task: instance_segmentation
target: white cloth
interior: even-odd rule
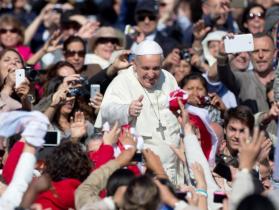
[[[85,65],[92,64],[97,64],[103,69],[107,68],[111,63],[109,62],[111,61],[106,60],[95,54],[89,53],[87,53],[85,57],[85,62],[84,60]]]
[[[49,124],[49,121],[45,115],[38,111],[26,112],[28,111],[10,111],[12,112],[8,112],[0,113],[0,136],[7,137],[8,137],[16,133],[19,133],[25,129],[29,122],[33,120],[46,124]]]
[[[179,145],[179,140],[180,126],[175,116],[171,112],[168,107],[168,97],[170,92],[176,90],[178,86],[173,76],[169,72],[162,70],[158,81],[153,90],[147,90],[142,87],[137,78],[136,74],[131,66],[130,68],[121,72],[111,83],[107,89],[95,124],[95,127],[101,128],[104,122],[108,121],[111,126],[117,120],[122,125],[129,124],[136,129],[139,135],[143,137],[144,143],[144,147],[152,149],[160,157],[164,167],[169,176],[172,181],[176,181],[176,163],[177,159],[175,155],[168,145],[168,144]],[[144,97],[142,103],[144,104],[140,115],[136,118],[132,118],[128,116],[129,105],[130,105],[132,101],[138,99],[142,94]],[[161,134],[156,129],[159,127],[158,112],[159,107],[159,114],[162,125],[167,128],[164,132],[166,140],[163,140]]]
[[[186,134],[184,138],[184,143],[185,151],[187,162],[190,167],[192,163],[198,162],[202,167],[204,172],[207,185],[208,197],[208,203],[209,209],[219,209],[220,205],[218,204],[213,203],[213,195],[215,191],[219,190],[219,188],[212,176],[210,168],[205,156],[199,143],[197,137],[193,134]]]
[[[0,199],[0,209],[3,210],[14,210],[15,207],[19,206],[20,203],[23,195],[27,189],[28,185],[32,179],[33,171],[36,161],[36,159],[34,155],[30,153],[24,152],[21,156],[18,163],[12,180],[10,184],[5,191]]]
[[[211,142],[212,146],[210,153],[208,163],[209,161],[210,166],[213,167],[215,166],[215,156],[217,151],[218,143],[218,139],[215,132],[214,131],[211,127],[210,125],[210,121],[208,113],[208,110],[207,110],[203,108],[196,107],[188,104],[186,104],[186,108],[189,113],[199,116],[200,120],[201,119],[207,130],[210,134],[211,138]]]
[[[221,41],[223,37],[228,33],[224,31],[215,31],[207,34],[207,35],[202,42],[203,52],[205,58],[208,62],[209,66],[211,66],[216,62],[216,58],[210,53],[208,45],[210,41]]]
[[[47,129],[49,122],[48,118],[45,115],[38,111],[29,112],[23,111],[14,111],[10,112],[0,113],[0,136],[8,137],[16,133],[21,133],[19,132],[23,131],[22,135],[25,139],[25,141],[32,145],[36,147],[40,147],[43,146],[44,142],[44,137],[47,131]]]

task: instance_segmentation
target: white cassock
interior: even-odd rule
[[[142,85],[138,81],[136,73],[133,69],[133,67],[128,68],[128,69],[121,71],[117,77],[110,84],[105,93],[97,120],[96,119],[95,127],[100,128],[107,120],[111,125],[117,120],[121,125],[128,124],[136,128],[138,134],[142,136],[144,140],[144,147],[149,148],[158,155],[159,155],[165,169],[170,179],[173,183],[177,183],[177,157],[170,148],[168,144],[179,145],[180,133],[180,126],[174,114],[168,109],[168,97],[170,92],[176,90],[178,87],[176,80],[170,73],[164,70],[161,71],[160,76],[154,88],[151,90],[144,89]],[[136,118],[129,117],[129,107],[132,101],[138,99],[142,94],[144,97],[142,103],[144,104],[140,115]],[[165,141],[159,129],[159,118],[164,128]]]

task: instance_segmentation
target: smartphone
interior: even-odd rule
[[[234,37],[232,38],[225,37],[224,41],[225,51],[227,53],[233,53],[246,52],[253,51],[254,49],[254,45],[253,38],[252,34],[242,34],[240,35],[234,35]]]
[[[138,152],[137,151],[132,159],[132,162],[142,162],[143,161],[143,157],[142,153]]]
[[[218,163],[214,169],[213,172],[217,173],[219,175],[224,178],[228,181],[232,181],[232,176],[231,171],[229,167],[223,163]]]
[[[44,139],[45,141],[44,146],[50,147],[54,147],[59,145],[60,143],[60,132],[56,131],[48,131],[45,136]]]
[[[15,87],[19,87],[19,86],[23,81],[24,83],[25,77],[25,69],[17,69],[15,70],[16,78]]]
[[[98,84],[91,84],[90,89],[90,97],[92,98],[96,96],[96,94],[100,92],[100,85]]]
[[[221,191],[218,191],[214,192],[214,197],[213,201],[216,203],[223,203],[223,201],[226,197],[227,199],[227,196],[225,192]]]

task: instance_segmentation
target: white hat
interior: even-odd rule
[[[207,34],[207,35],[202,42],[203,52],[205,58],[208,62],[209,66],[211,66],[216,62],[216,58],[213,57],[209,51],[208,44],[211,41],[221,41],[223,37],[228,33],[224,31],[215,31]]]
[[[140,42],[136,49],[135,50],[135,55],[163,55],[163,51],[159,44],[157,42],[149,40],[145,40],[141,42]]]

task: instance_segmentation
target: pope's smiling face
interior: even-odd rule
[[[142,86],[147,89],[150,89],[154,87],[156,83],[159,78],[161,70],[161,66],[162,62],[161,55],[141,55],[136,57],[134,65],[134,68],[137,74],[138,79]]]

